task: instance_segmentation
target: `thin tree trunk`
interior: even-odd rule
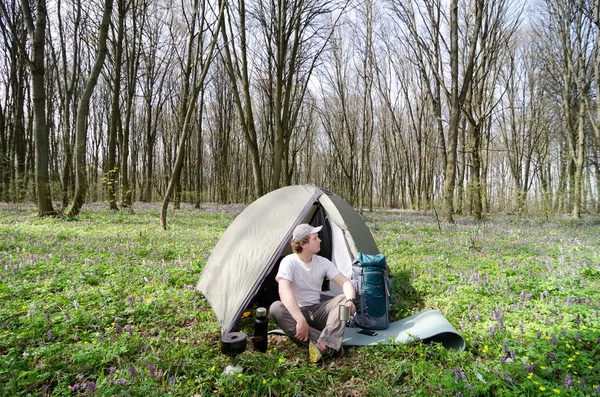
[[[76,169],[76,184],[75,195],[69,207],[65,213],[70,216],[78,216],[81,209],[85,201],[88,186],[86,166],[87,130],[87,120],[89,112],[90,99],[97,82],[107,54],[107,39],[109,26],[113,3],[113,0],[106,0],[101,24],[99,33],[98,50],[98,55],[91,71],[83,93],[79,103],[76,124],[76,143],[75,147]]]
[[[118,0],[118,16],[117,37],[115,47],[115,55],[114,66],[115,72],[112,96],[108,143],[108,150],[107,163],[104,174],[105,182],[107,186],[109,206],[110,210],[118,210],[116,189],[118,185],[118,169],[116,156],[118,131],[122,128],[121,125],[120,99],[122,68],[122,54],[124,34],[124,29],[125,15],[127,8],[124,0]]]
[[[189,133],[191,131],[192,117],[195,112],[197,100],[200,90],[202,90],[219,36],[219,31],[223,23],[223,19],[225,2],[221,2],[220,7],[217,26],[214,29],[207,55],[198,80],[194,79],[195,84],[192,90],[189,100],[185,108],[184,119],[178,150],[174,167],[165,193],[160,215],[161,225],[164,231],[167,229],[167,211],[170,197],[174,190],[177,182],[180,178],[186,152],[185,148]],[[194,27],[190,33],[190,41],[192,41],[196,35]],[[188,56],[192,57],[192,51],[189,51]],[[204,12],[201,17],[204,18]]]

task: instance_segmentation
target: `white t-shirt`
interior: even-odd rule
[[[304,263],[294,252],[283,258],[280,264],[278,272],[276,276],[277,281],[282,278],[291,281],[294,295],[300,307],[311,306],[320,303],[321,288],[324,278],[332,279],[340,272],[332,262],[325,258],[314,254],[310,263]]]

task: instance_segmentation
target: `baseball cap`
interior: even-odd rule
[[[292,237],[294,241],[299,241],[301,240],[308,235],[319,232],[322,228],[322,226],[314,227],[308,224],[300,224],[294,229],[293,233],[293,237]]]

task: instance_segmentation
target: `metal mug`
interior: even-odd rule
[[[339,308],[339,320],[342,321],[348,321],[350,318],[350,307],[349,307],[345,305],[340,305]]]

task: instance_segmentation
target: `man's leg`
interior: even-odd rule
[[[296,333],[296,322],[285,306],[281,301],[276,301],[270,306],[269,315],[274,322],[290,337],[296,339],[295,335]],[[300,308],[303,314],[310,326],[309,339],[316,342],[321,334],[320,330],[313,328],[309,314],[309,312],[304,308]]]
[[[344,304],[347,298],[342,294],[341,294],[333,298],[316,306],[311,313],[311,319],[308,324],[317,329],[321,327],[322,331],[316,341],[337,351],[341,348],[346,322],[339,320],[339,306]]]

